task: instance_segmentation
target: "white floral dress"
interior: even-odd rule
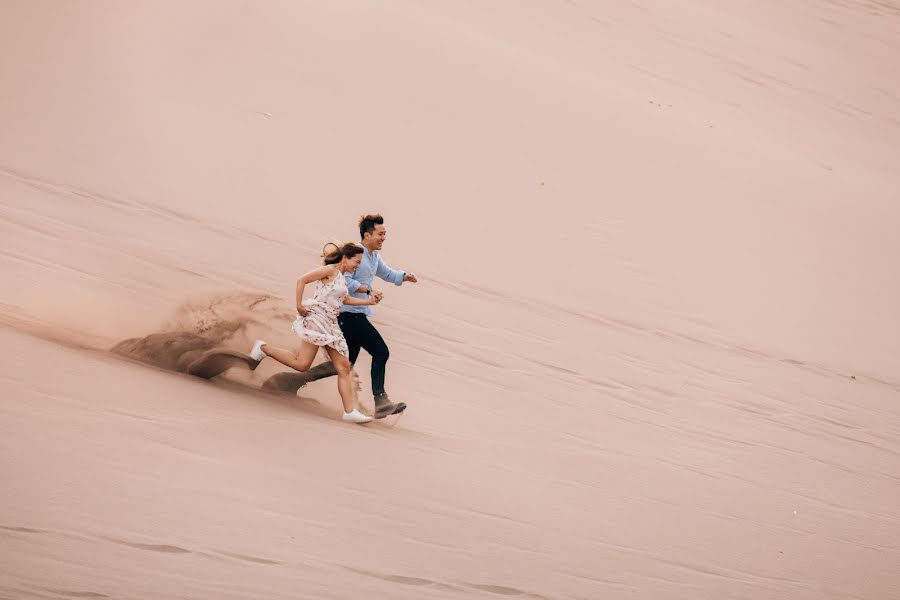
[[[319,285],[313,297],[305,300],[301,303],[309,312],[306,317],[298,315],[293,324],[292,328],[302,341],[308,342],[321,347],[330,346],[334,348],[341,354],[349,358],[348,346],[337,320],[344,297],[349,293],[343,274],[339,274],[326,284],[319,280]]]

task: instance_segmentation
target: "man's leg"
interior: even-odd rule
[[[341,313],[338,317],[338,323],[345,338],[348,346],[350,364],[354,365],[361,348],[359,325],[360,321],[364,320],[365,315],[358,315],[355,313]]]
[[[386,364],[389,357],[389,350],[381,335],[364,314],[357,326],[361,347],[367,351],[372,357],[371,371],[372,387],[373,394],[376,398],[383,395],[385,391],[384,387]]]
[[[353,365],[362,347],[372,356],[371,378],[377,419],[400,412],[406,408],[405,402],[395,404],[390,401],[384,389],[386,363],[389,357],[389,351],[387,346],[377,329],[369,321],[367,316],[359,313],[342,313],[339,317],[338,321],[347,342],[351,361]]]
[[[395,403],[391,402],[384,388],[386,364],[389,357],[389,349],[378,331],[366,317],[359,325],[360,341],[363,348],[372,355],[372,365],[371,370],[372,384],[375,406],[375,417],[380,418],[401,412],[406,408],[406,403]]]

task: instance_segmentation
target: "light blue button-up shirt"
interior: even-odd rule
[[[359,267],[352,273],[344,274],[349,293],[349,296],[361,299],[369,299],[367,294],[358,292],[359,287],[363,285],[371,290],[373,281],[376,276],[398,286],[402,285],[405,275],[404,271],[390,268],[381,258],[377,250],[371,252],[365,248]],[[373,313],[370,305],[354,306],[343,304],[340,311],[345,312],[363,313],[371,316]]]

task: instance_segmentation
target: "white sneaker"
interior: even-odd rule
[[[251,358],[256,361],[260,361],[267,356],[266,355],[261,348],[266,342],[262,340],[256,340],[256,341],[250,353]]]
[[[342,417],[343,420],[346,421],[359,424],[363,423],[367,423],[373,420],[372,418],[362,413],[357,409],[354,408],[351,412],[345,412]]]

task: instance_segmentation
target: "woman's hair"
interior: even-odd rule
[[[364,252],[363,248],[357,244],[353,243],[345,243],[341,245],[334,242],[328,242],[323,248],[322,256],[324,264],[330,265],[339,263],[343,257],[351,258]]]

